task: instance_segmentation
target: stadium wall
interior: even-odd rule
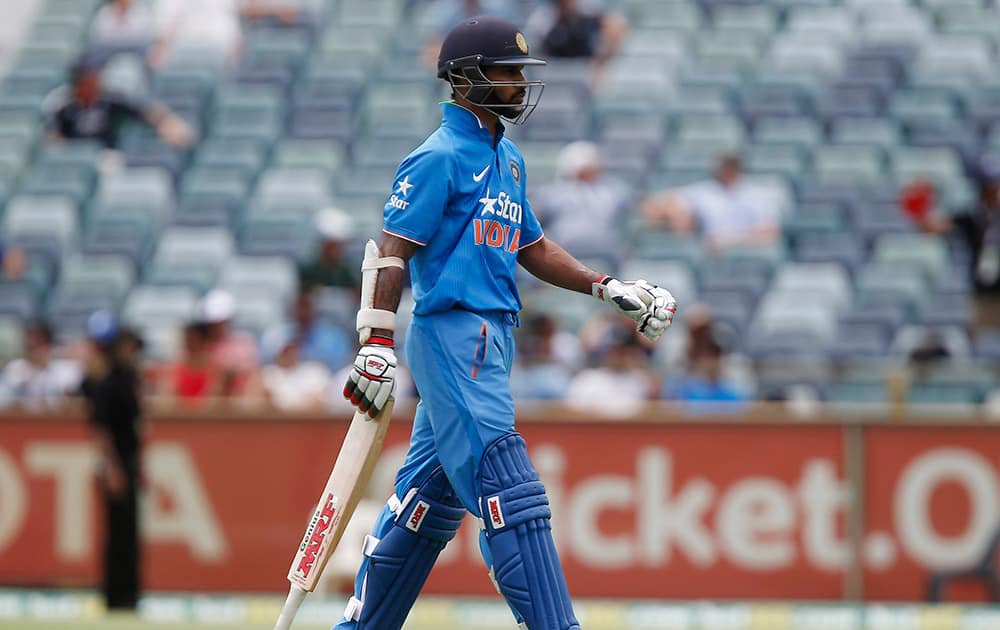
[[[803,423],[776,411],[756,412],[750,419],[707,415],[694,420],[673,421],[671,411],[661,408],[630,424],[588,419],[561,409],[536,410],[518,421],[554,503],[556,537],[574,595],[590,597],[835,600],[850,599],[909,601],[923,598],[932,571],[971,566],[982,556],[1000,518],[1000,430],[986,423],[925,419],[919,423],[830,417]],[[153,417],[145,451],[144,539],[145,583],[152,590],[279,592],[301,530],[346,430],[348,418],[222,416],[171,414]],[[95,455],[84,420],[72,413],[63,417],[7,416],[0,419],[0,586],[89,586],[96,583],[100,555],[99,506],[93,480]],[[430,576],[427,593],[486,595],[494,593],[479,558],[476,524],[469,518]],[[372,510],[388,495],[392,474],[405,449],[412,410],[403,409],[391,428],[384,457],[370,493]],[[950,593],[951,599],[984,600],[987,593],[971,588]]]

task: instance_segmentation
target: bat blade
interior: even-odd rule
[[[390,398],[382,412],[374,419],[359,411],[355,413],[343,442],[335,463],[294,557],[287,577],[292,586],[285,607],[275,629],[286,630],[305,594],[314,590],[358,503],[365,492],[382,448],[395,401]]]

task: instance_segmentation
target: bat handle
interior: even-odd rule
[[[292,624],[295,616],[300,606],[304,600],[307,592],[298,586],[293,584],[290,588],[289,592],[281,612],[275,625],[274,630],[290,630]]]

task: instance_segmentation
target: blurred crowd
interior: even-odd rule
[[[340,392],[356,343],[350,319],[317,312],[317,300],[333,288],[342,302],[338,312],[347,315],[355,311],[360,278],[356,243],[372,235],[356,233],[349,211],[317,207],[314,224],[317,246],[314,255],[300,266],[297,291],[283,322],[263,331],[247,331],[234,325],[235,297],[218,288],[205,293],[180,335],[178,356],[142,363],[142,393],[187,408],[211,409],[223,405],[297,412],[348,410]],[[551,313],[526,311],[521,318],[519,353],[511,383],[516,399],[561,400],[583,411],[636,414],[647,401],[661,399],[740,406],[758,394],[745,360],[733,350],[739,346],[737,332],[704,304],[682,304],[683,314],[665,349],[653,349],[636,336],[628,323],[601,314],[586,322],[577,335],[566,331]],[[562,148],[553,180],[534,184],[533,206],[547,234],[577,256],[615,271],[630,253],[626,228],[632,214],[643,230],[660,230],[702,242],[707,252],[719,253],[731,248],[773,245],[781,239],[785,201],[745,177],[739,153],[720,152],[714,174],[701,181],[639,195],[610,172],[600,146],[580,140]],[[140,51],[150,69],[169,64],[178,50],[201,50],[206,62],[235,72],[242,54],[242,26],[248,23],[302,24],[309,21],[308,2],[293,4],[263,0],[109,0],[99,9],[91,24],[92,49],[72,67],[67,85],[48,97],[44,105],[49,143],[97,140],[110,151],[107,168],[114,168],[114,150],[125,122],[148,124],[164,143],[186,150],[197,142],[197,129],[163,103],[135,100],[102,84],[101,71],[110,51]],[[433,67],[442,34],[462,18],[488,12],[525,23],[525,33],[541,57],[589,59],[589,89],[598,90],[630,27],[623,13],[583,0],[556,0],[536,3],[489,0],[435,0],[428,10],[436,27],[424,43],[423,62]],[[23,332],[25,355],[6,364],[0,376],[0,406],[51,410],[80,393],[98,347],[111,342],[109,335],[138,335],[136,331],[106,322],[116,314],[94,313],[87,339],[63,339],[43,320],[26,321]],[[985,303],[978,323],[995,325],[1000,310],[992,299],[1000,285],[1000,161],[985,158],[979,172],[979,196],[969,209],[940,208],[931,183],[918,181],[903,191],[899,209],[924,233],[959,235],[971,249],[969,275]],[[0,248],[4,280],[15,281],[24,273],[24,254],[16,245]],[[913,362],[923,364],[948,357],[949,349],[940,339],[926,338],[912,354]],[[415,395],[404,379],[399,396]]]

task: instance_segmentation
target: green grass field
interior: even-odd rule
[[[1000,606],[978,606],[899,604],[858,605],[845,603],[729,602],[577,600],[574,607],[583,628],[591,630],[1000,630]],[[98,595],[91,591],[38,591],[0,588],[0,630],[227,630],[271,630],[284,598],[278,595],[213,595],[157,593],[144,596],[138,614],[106,613]],[[477,599],[427,597],[419,599],[403,630],[512,630],[516,628],[509,610],[499,598]],[[297,615],[293,630],[328,630],[344,611],[344,598],[308,598]]]

